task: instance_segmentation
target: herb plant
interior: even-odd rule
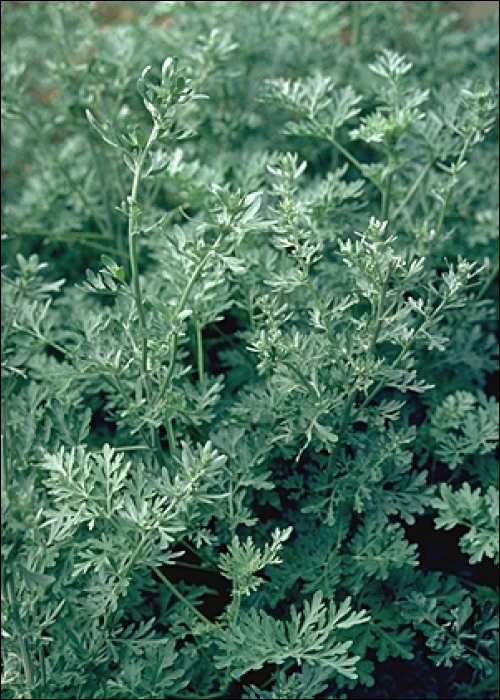
[[[2,3],[3,84],[2,97],[2,698],[355,698],[418,697],[491,698],[498,695],[498,393],[495,388],[498,331],[498,19],[464,30],[440,2],[157,2],[121,3],[118,21],[103,23],[101,11],[118,3]]]

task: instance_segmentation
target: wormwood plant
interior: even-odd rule
[[[497,356],[498,204],[498,29],[492,21],[464,33],[442,2],[294,2],[278,5],[237,2],[176,2],[120,3],[126,21],[102,25],[98,12],[105,3],[2,3],[3,60],[2,349],[2,698],[348,698],[417,697],[488,698],[498,694],[498,394],[492,389]]]

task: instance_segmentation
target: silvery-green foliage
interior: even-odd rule
[[[479,567],[498,564],[498,398],[489,384],[497,364],[498,194],[498,31],[493,21],[465,32],[440,3],[374,2],[355,3],[136,2],[108,6],[129,21],[101,22],[104,3],[2,3],[3,97],[2,312],[2,698],[350,698],[358,692],[378,692],[381,665],[413,663],[448,671],[453,697],[495,697],[498,690],[498,593]],[[442,531],[453,534],[454,571],[423,563]],[[425,518],[433,523],[431,537],[415,535]]]

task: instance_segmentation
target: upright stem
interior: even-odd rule
[[[196,282],[199,278],[207,262],[219,245],[222,239],[223,233],[220,233],[216,241],[197,265],[180,299],[175,312],[175,318],[184,310],[190,294]],[[158,392],[158,400],[161,400],[170,383],[174,372],[177,355],[180,332],[176,330],[173,335],[170,356],[169,366],[166,374]]]
[[[393,174],[394,173],[390,172],[387,177],[386,181],[385,186],[382,190],[381,220],[384,222],[389,220],[390,209],[392,193]]]
[[[338,438],[337,442],[329,457],[328,464],[328,470],[331,470],[336,464],[343,441],[351,416],[354,403],[357,393],[357,389],[355,388],[348,393],[341,422],[337,436]]]
[[[231,604],[229,609],[230,611],[230,618],[233,623],[237,623],[236,622],[238,618],[241,604],[241,592],[235,591],[233,587],[233,592]]]
[[[302,386],[306,389],[307,393],[311,396],[312,400],[315,401],[319,398],[319,394],[317,389],[313,385],[307,378],[300,368],[295,364],[285,359],[287,358],[282,358],[281,361],[283,365],[290,369],[297,378]]]
[[[355,385],[348,393],[341,422],[338,433],[338,439],[333,450],[330,455],[328,463],[328,469],[333,468],[337,461],[344,437],[347,430],[358,391]],[[377,306],[376,319],[368,351],[368,356],[374,353],[376,344],[380,330],[384,309],[387,291],[388,286],[392,272],[392,264],[389,265],[379,297]]]
[[[155,123],[145,146],[136,164],[130,198],[130,206],[128,232],[128,238],[132,288],[142,334],[141,345],[142,349],[141,364],[141,371],[147,389],[150,393],[151,388],[148,376],[147,357],[147,352],[146,321],[143,304],[140,284],[137,253],[136,238],[139,232],[139,220],[140,214],[137,203],[138,191],[142,176],[142,172],[145,159],[150,149],[158,134],[158,124]]]
[[[454,182],[451,182],[446,191],[444,196],[440,214],[436,228],[435,236],[438,237],[443,226],[449,203]],[[458,159],[455,165],[455,168],[458,173],[465,160],[474,132],[472,129],[465,140]]]
[[[180,313],[184,310],[192,290],[196,282],[200,277],[207,262],[219,245],[222,239],[223,232],[221,232],[212,246],[197,265],[177,305],[174,316],[176,322]],[[172,379],[175,369],[180,335],[180,331],[176,330],[173,334],[170,350],[169,366],[157,394],[157,399],[158,403],[161,401]],[[172,421],[169,417],[166,422],[167,435],[171,455],[175,450],[175,436]],[[203,359],[200,355],[202,348],[201,327],[197,328],[198,354],[198,365],[200,373],[200,381],[204,374]]]
[[[369,354],[373,353],[377,342],[383,315],[384,315],[384,309],[388,287],[392,272],[393,265],[390,261],[380,294],[378,299],[376,316],[376,320],[369,347]]]
[[[203,347],[202,326],[199,320],[196,320],[195,324],[196,338],[197,363],[198,367],[198,378],[201,383],[204,379],[204,364]]]
[[[413,184],[408,191],[406,195],[402,201],[401,201],[396,210],[393,214],[393,220],[397,219],[404,210],[409,202],[412,198],[415,193],[419,188],[422,182],[425,178],[433,165],[433,161],[430,161],[422,168],[419,174]]]
[[[166,421],[166,426],[169,448],[171,456],[174,453],[176,444],[175,432],[174,432],[172,419],[169,416]]]
[[[104,380],[109,382],[108,383],[112,386],[114,390],[118,390],[122,397],[126,406],[129,401],[128,395],[123,385],[118,374],[113,374],[112,377],[114,381],[113,381],[108,377],[104,376]],[[155,444],[151,442],[151,435],[149,436],[147,435],[143,426],[139,427],[139,433],[145,443],[149,449],[155,449]]]
[[[407,355],[414,345],[422,332],[425,332],[434,319],[438,317],[440,312],[446,305],[450,297],[446,297],[436,308],[430,317],[426,318],[415,331],[412,336],[402,348],[399,354],[391,364],[390,369],[394,369],[398,367],[403,360],[406,359]],[[386,384],[385,378],[382,378],[375,387],[365,398],[360,407],[363,408],[370,404],[381,390]]]
[[[7,407],[2,399],[1,412],[1,467],[1,488],[2,494],[5,492],[9,484],[10,471],[9,466],[9,461],[8,446],[7,442],[8,438],[7,429]]]
[[[139,188],[142,177],[145,160],[151,147],[158,135],[159,126],[156,122],[152,129],[147,142],[136,162],[132,187],[129,201],[130,205],[128,231],[128,241],[131,276],[131,285],[139,321],[141,336],[141,375],[149,405],[152,405],[153,392],[149,375],[148,362],[147,327],[140,283],[136,239],[140,229],[139,223],[140,213],[137,202]],[[161,447],[158,432],[152,427],[150,428],[151,442],[155,447],[157,454],[161,456]]]

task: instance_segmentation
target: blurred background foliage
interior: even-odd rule
[[[491,80],[493,64],[498,64],[497,20],[476,22],[498,9],[498,2],[324,2],[319,15],[309,2],[258,3],[252,2],[99,2],[2,2],[2,263],[12,261],[16,253],[37,254],[53,265],[54,276],[78,282],[87,268],[98,265],[101,252],[126,259],[126,221],[117,210],[130,188],[119,154],[101,141],[84,116],[86,108],[121,129],[147,128],[148,118],[136,90],[136,81],[146,65],[159,66],[167,55],[178,55],[195,75],[198,89],[210,98],[192,119],[198,137],[183,146],[182,162],[148,193],[159,215],[169,210],[173,224],[181,207],[196,214],[196,182],[217,179],[221,182],[239,178],[239,170],[258,170],[254,154],[271,143],[278,152],[298,148],[308,162],[310,175],[323,175],[334,167],[330,145],[281,134],[289,115],[257,99],[264,79],[271,77],[299,78],[308,75],[311,66],[376,99],[371,73],[365,67],[380,49],[389,47],[409,58],[422,85],[440,89],[470,76],[471,81]],[[486,189],[494,174],[494,161],[485,148],[475,164]],[[301,14],[304,42],[295,32],[297,13]],[[355,35],[351,22],[355,10],[361,23]],[[250,21],[241,24],[241,9],[246,7]],[[464,193],[462,209],[472,204]],[[356,153],[362,162],[371,154]],[[238,43],[238,52],[232,52],[231,43]],[[499,136],[493,132],[491,143]]]

